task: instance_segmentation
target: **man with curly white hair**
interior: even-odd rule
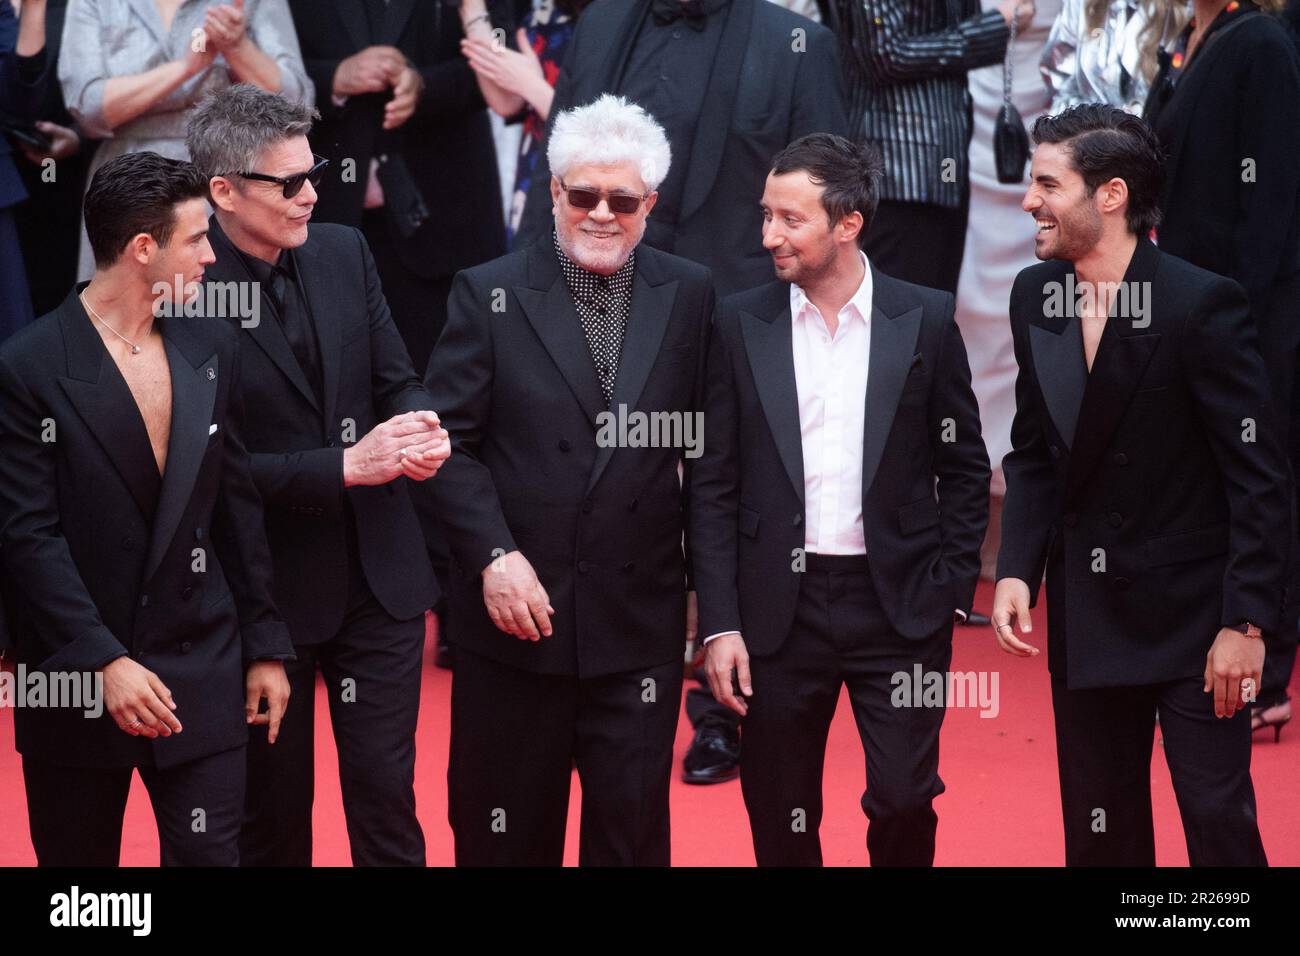
[[[449,774],[449,811],[458,865],[558,865],[562,862],[572,769],[576,764],[582,787],[580,862],[585,865],[668,865],[669,855],[668,793],[687,633],[688,575],[682,544],[685,505],[679,471],[698,457],[702,370],[714,301],[712,276],[703,266],[639,244],[671,158],[665,132],[646,111],[620,98],[607,95],[558,117],[549,149],[554,230],[526,248],[457,274],[449,297],[447,322],[426,377],[454,450],[438,481],[417,489],[423,506],[442,522],[454,560],[449,591],[455,653]]]

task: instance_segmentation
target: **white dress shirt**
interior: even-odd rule
[[[860,252],[865,274],[857,290],[837,314],[838,324],[833,336],[819,310],[796,283],[790,287],[791,330],[801,436],[805,491],[805,550],[819,554],[856,555],[866,554],[862,522],[862,456],[871,330],[872,278],[866,255]]]

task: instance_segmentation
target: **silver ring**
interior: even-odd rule
[[[128,723],[128,726],[137,726],[142,725],[142,721],[137,718]]]
[[[404,459],[408,457],[409,451],[408,447],[402,447],[399,451],[400,458]]]
[[[1008,622],[998,626],[994,629],[999,630],[999,631],[1004,628],[1011,628],[1011,626]]]

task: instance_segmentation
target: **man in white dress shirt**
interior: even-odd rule
[[[861,805],[870,821],[867,842],[873,865],[930,865],[937,820],[931,800],[944,790],[938,774],[938,738],[944,707],[954,614],[969,611],[979,570],[979,549],[986,526],[989,468],[952,295],[892,279],[872,267],[860,247],[878,203],[882,167],[876,151],[830,134],[811,134],[777,155],[762,198],[764,246],[772,255],[777,281],[722,300],[707,362],[704,448],[691,477],[691,545],[708,677],[715,696],[743,716],[741,779],[759,865],[820,865],[821,778],[827,734],[842,684],[848,689],[866,755],[868,788]]]

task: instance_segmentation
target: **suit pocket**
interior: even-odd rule
[[[1229,525],[1223,524],[1207,528],[1163,535],[1147,539],[1145,546],[1148,566],[1155,567],[1208,558],[1226,553],[1229,546]]]
[[[760,521],[760,517],[759,513],[743,506],[740,506],[738,516],[738,529],[741,534],[751,538],[756,538]]]
[[[937,502],[932,498],[925,498],[903,506],[898,509],[899,528],[902,534],[911,535],[938,524],[941,519]]]

